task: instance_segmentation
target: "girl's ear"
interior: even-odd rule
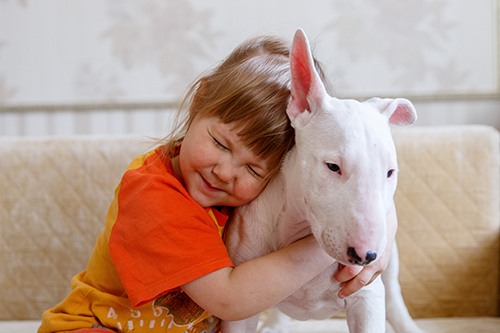
[[[365,102],[371,104],[378,108],[382,114],[386,116],[391,124],[400,126],[413,124],[417,120],[417,116],[416,111],[413,105],[409,100],[402,98],[391,99],[387,98],[383,99],[379,98],[373,98]]]
[[[291,79],[291,100],[287,109],[287,113],[292,122],[300,115],[304,117],[303,121],[306,122],[313,116],[316,111],[317,107],[327,94],[324,86],[315,68],[308,40],[303,30],[299,29],[295,34],[292,45],[290,57]]]

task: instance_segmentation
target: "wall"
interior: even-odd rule
[[[296,27],[303,27],[313,44],[316,56],[324,63],[338,97],[364,99],[374,96],[410,98],[417,106],[420,126],[471,123],[489,124],[500,129],[500,98],[498,80],[498,0],[381,0],[374,2],[359,0],[313,0],[245,1],[223,0],[200,1],[190,0],[72,0],[0,0],[0,136],[98,134],[118,134],[131,133],[158,136],[168,131],[172,111],[187,86],[200,73],[218,62],[243,40],[259,34],[275,34],[291,40]]]

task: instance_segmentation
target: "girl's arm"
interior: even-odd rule
[[[335,261],[321,249],[315,238],[311,235],[275,252],[246,262],[234,268],[228,267],[213,272],[181,286],[183,290],[200,306],[210,313],[224,320],[231,321],[242,320],[253,316],[275,305],[301,287],[328,267]]]
[[[183,290],[199,305],[210,313],[224,320],[232,321],[245,319],[253,316],[273,306],[294,292],[336,261],[321,249],[315,238],[311,235],[294,243],[287,247],[267,255],[246,262],[234,268],[227,267],[201,277],[182,286]],[[394,204],[387,222],[387,246],[381,258],[371,265],[363,267],[357,266],[346,266],[335,274],[334,278],[343,283],[343,288],[339,293],[339,297],[344,298],[358,291],[363,287],[369,284],[386,269],[389,262],[397,228],[397,218]]]
[[[342,289],[340,290],[338,295],[340,298],[344,298],[358,291],[363,287],[369,284],[387,268],[391,256],[398,224],[394,202],[392,208],[392,209],[387,219],[387,243],[386,248],[380,259],[376,261],[371,265],[363,267],[359,266],[338,266],[342,268],[333,276],[337,281],[341,282]]]

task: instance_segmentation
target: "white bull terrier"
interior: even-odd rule
[[[299,320],[330,318],[340,310],[345,309],[350,332],[385,332],[385,298],[387,297],[387,318],[397,332],[422,332],[412,320],[403,301],[398,280],[398,262],[396,245],[390,263],[384,274],[385,291],[380,277],[356,293],[342,300],[337,295],[340,289],[339,283],[332,278],[339,265],[368,265],[384,252],[386,244],[386,220],[391,209],[397,181],[397,167],[396,152],[388,124],[407,125],[416,121],[416,113],[412,104],[406,99],[371,99],[362,103],[354,100],[342,100],[329,96],[315,69],[307,38],[302,30],[297,30],[291,49],[292,98],[286,111],[295,130],[296,144],[285,157],[280,173],[255,200],[237,210],[228,228],[227,247],[235,265],[280,249],[312,233],[325,251],[338,261],[276,306],[282,313]],[[258,325],[258,316],[243,321],[222,323],[222,331],[234,333],[255,332]],[[273,327],[267,327],[266,332],[287,332],[286,325],[279,319]]]

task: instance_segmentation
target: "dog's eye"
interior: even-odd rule
[[[391,178],[393,175],[395,171],[394,169],[390,169],[387,173],[387,178]]]
[[[341,172],[340,168],[337,164],[331,163],[326,163],[329,169],[334,172],[341,174]]]

